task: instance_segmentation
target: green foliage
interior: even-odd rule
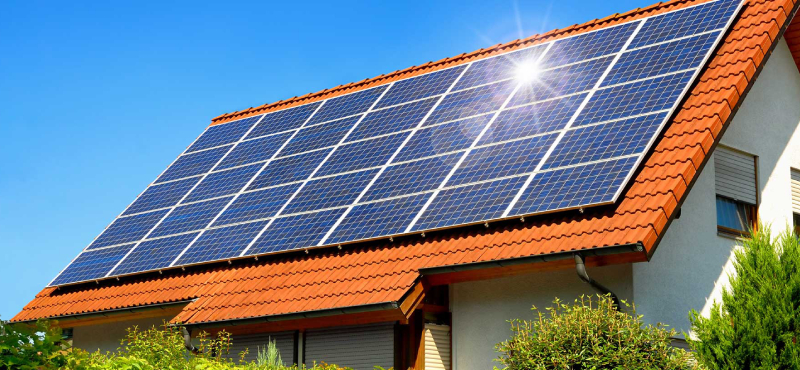
[[[55,326],[51,326],[50,322],[42,320],[31,325],[25,324],[9,324],[0,320],[0,369],[56,369],[66,365],[67,361],[65,347],[60,344],[61,336],[61,330]]]
[[[222,331],[212,338],[203,332],[197,339],[199,352],[195,354],[188,353],[185,348],[183,336],[179,328],[166,325],[162,328],[152,327],[143,331],[137,327],[129,328],[116,353],[89,353],[80,349],[72,349],[60,343],[62,330],[46,321],[39,321],[35,325],[7,324],[0,321],[0,370],[44,370],[57,369],[80,370],[276,370],[346,370],[335,365],[321,364],[310,367],[293,365],[284,366],[275,343],[271,341],[264,350],[259,352],[259,361],[246,363],[243,359],[246,353],[241,354],[241,360],[237,363],[227,358],[231,345],[231,337],[229,333]]]
[[[689,340],[699,362],[710,369],[800,369],[800,289],[800,245],[791,231],[786,231],[774,240],[767,227],[761,227],[734,252],[735,273],[729,277],[730,288],[723,291],[722,302],[715,302],[707,319],[694,310],[689,314],[695,340]]]
[[[565,304],[556,298],[554,306],[546,309],[546,314],[534,307],[538,317],[534,320],[511,320],[513,334],[511,339],[496,346],[501,355],[497,361],[505,365],[507,370],[538,369],[682,369],[686,367],[686,351],[670,346],[670,337],[676,333],[661,326],[645,326],[633,308],[622,302],[632,314],[617,311],[608,295],[595,298],[582,296],[571,304]]]

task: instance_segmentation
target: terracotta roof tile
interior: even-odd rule
[[[795,2],[788,0],[750,1],[691,92],[640,171],[617,204],[582,214],[578,212],[558,213],[521,222],[492,225],[488,228],[456,229],[423,237],[414,236],[382,244],[356,245],[340,250],[331,249],[315,251],[308,255],[263,257],[258,261],[230,266],[214,266],[201,270],[142,277],[62,289],[44,288],[12,321],[20,321],[168,302],[192,300],[172,321],[188,324],[295,313],[303,311],[341,308],[375,303],[398,302],[420,277],[419,270],[425,268],[507,259],[610,246],[640,243],[650,253],[686,194],[687,188],[708,156],[734,109],[750,84],[795,8]],[[219,116],[213,120],[215,124],[330,97],[539,43],[703,2],[694,0],[676,0],[503,44],[311,94]],[[800,22],[793,22],[784,36],[796,60],[800,62]]]

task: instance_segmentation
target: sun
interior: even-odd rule
[[[541,72],[541,68],[536,63],[530,62],[522,63],[516,65],[515,76],[518,82],[522,82],[529,83],[537,80]]]

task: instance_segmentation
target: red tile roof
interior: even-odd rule
[[[583,214],[574,211],[533,218],[524,222],[504,223],[484,229],[472,227],[434,233],[425,237],[409,237],[398,241],[355,245],[344,250],[317,250],[308,254],[275,256],[238,264],[200,267],[157,275],[153,274],[62,289],[48,288],[41,291],[12,321],[21,321],[180,301],[192,300],[173,321],[193,324],[325,310],[390,302],[402,302],[406,294],[421,278],[420,269],[522,258],[621,245],[641,245],[646,253],[628,252],[627,260],[644,260],[652,254],[665,230],[735,111],[797,7],[793,0],[749,0],[739,18],[650,156],[616,205],[591,209]],[[704,2],[705,0],[676,0],[493,47],[312,94],[214,118],[214,124],[321,99],[523,47]],[[800,55],[800,25],[793,24],[785,36],[797,59]]]

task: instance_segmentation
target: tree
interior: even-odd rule
[[[734,251],[734,263],[735,273],[729,277],[730,288],[723,291],[722,302],[714,302],[709,317],[702,317],[696,310],[689,313],[694,338],[689,340],[699,362],[710,369],[800,369],[800,289],[800,245],[796,236],[788,231],[773,239],[768,228],[760,227]]]

